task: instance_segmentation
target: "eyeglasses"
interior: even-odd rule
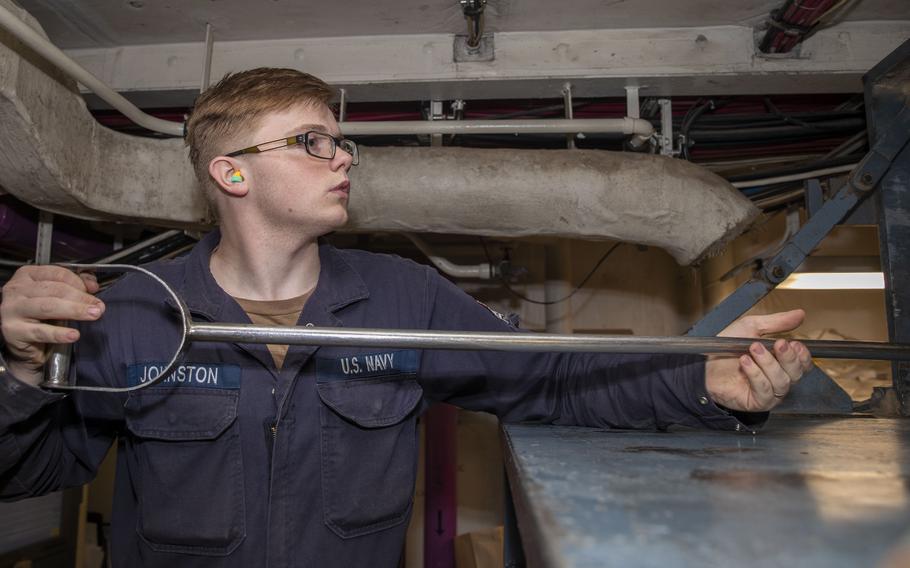
[[[227,158],[246,154],[254,154],[291,146],[300,145],[305,149],[308,154],[316,158],[330,160],[334,158],[338,147],[353,157],[352,165],[359,165],[359,153],[356,143],[348,139],[338,138],[326,133],[315,131],[309,131],[293,136],[263,143],[226,154]]]

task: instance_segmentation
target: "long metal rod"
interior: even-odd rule
[[[770,348],[776,339],[751,339],[741,338],[674,336],[651,336],[569,335],[538,333],[438,331],[264,326],[245,324],[206,324],[193,322],[186,335],[191,342],[221,342],[329,346],[367,346],[372,347],[462,350],[548,352],[658,353],[671,354],[741,354],[747,352],[752,342],[759,341]],[[871,342],[802,340],[816,358],[910,360],[910,345]]]
[[[182,329],[180,340],[171,359],[157,377],[140,384],[124,387],[113,387],[71,384],[67,379],[74,377],[64,365],[60,367],[58,380],[47,380],[41,385],[52,389],[116,393],[131,392],[152,386],[166,379],[177,367],[191,341],[326,346],[343,346],[497,351],[646,353],[683,354],[739,354],[747,351],[755,339],[687,336],[670,337],[538,334],[534,333],[508,333],[375,329],[262,326],[247,324],[195,323],[187,306],[170,286],[159,276],[141,267],[128,265],[63,263],[60,265],[77,271],[86,270],[105,272],[140,272],[159,284],[173,301],[179,312]],[[910,345],[882,343],[835,341],[804,341],[816,357],[833,358],[910,360]],[[761,343],[770,349],[775,340],[762,338]]]
[[[107,256],[99,260],[97,264],[104,264],[113,263],[134,253],[177,235],[183,232],[175,229],[166,231],[130,246],[126,248],[122,248]]]

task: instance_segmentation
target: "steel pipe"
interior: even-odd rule
[[[295,327],[193,323],[188,332],[188,339],[193,342],[216,342],[335,346],[367,346],[371,347],[490,351],[556,352],[678,354],[742,354],[748,351],[751,344],[758,341],[770,349],[777,339],[728,338],[724,337],[595,335],[587,334],[570,335],[539,333],[439,331],[345,328]],[[910,345],[871,342],[802,340],[816,358],[910,360]]]
[[[120,393],[147,388],[167,378],[177,366],[181,357],[191,342],[215,342],[331,346],[338,346],[493,351],[675,354],[740,354],[746,352],[751,344],[758,341],[770,349],[776,339],[733,338],[684,336],[679,337],[587,335],[568,335],[539,333],[443,331],[265,326],[246,324],[198,323],[193,321],[188,308],[171,287],[158,276],[143,268],[123,265],[60,264],[71,269],[122,272],[129,271],[142,273],[156,281],[174,301],[180,313],[182,334],[174,354],[158,377],[145,383],[128,387],[106,387],[45,382],[41,386],[54,389]],[[816,358],[910,360],[910,345],[887,343],[812,340],[803,342]],[[57,364],[58,376],[67,377],[66,360]]]
[[[134,253],[175,236],[183,232],[175,229],[162,232],[148,239],[141,241],[130,246],[116,251],[109,255],[103,258],[98,260],[97,264],[108,264],[113,263]]]

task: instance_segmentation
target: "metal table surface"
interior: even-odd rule
[[[774,416],[757,435],[710,431],[660,432],[622,431],[535,425],[503,425],[502,434],[506,466],[528,566],[567,567],[605,567],[762,566],[839,567],[873,566],[910,534],[910,420],[845,417]]]

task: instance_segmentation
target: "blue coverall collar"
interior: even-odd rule
[[[211,256],[221,237],[220,231],[216,229],[209,233],[196,245],[187,258],[187,269],[179,294],[192,312],[214,321],[222,321],[225,307],[229,297],[214,279],[209,266]],[[308,303],[313,308],[324,307],[326,312],[332,313],[350,304],[369,297],[369,291],[362,277],[343,257],[335,247],[320,241],[319,250],[321,268],[317,286]]]

